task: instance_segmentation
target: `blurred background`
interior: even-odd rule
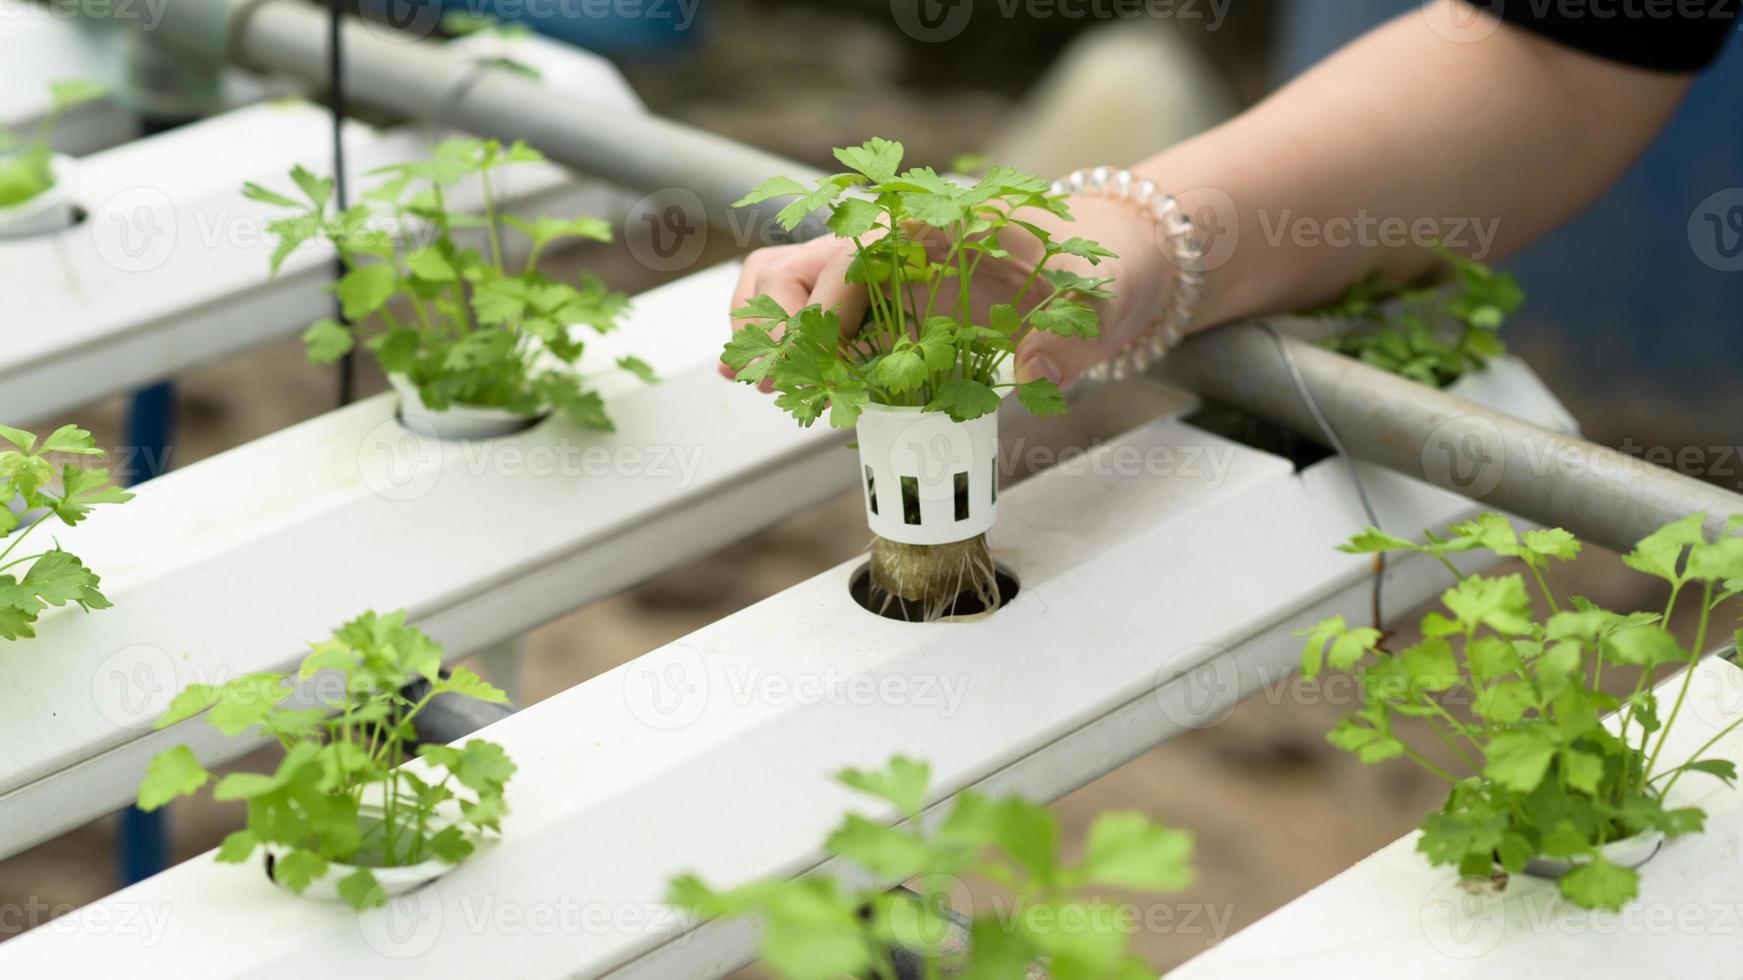
[[[651,110],[820,166],[834,147],[879,134],[904,141],[912,163],[943,167],[968,152],[1049,175],[1096,163],[1128,163],[1223,120],[1366,28],[1417,5],[1409,0],[1183,0],[1134,3],[1008,0],[646,0],[637,16],[528,17],[530,27],[612,57]],[[1503,264],[1519,275],[1529,301],[1504,334],[1597,439],[1641,455],[1665,448],[1684,470],[1737,488],[1740,394],[1731,383],[1743,345],[1743,273],[1725,271],[1734,243],[1711,237],[1701,216],[1716,194],[1743,186],[1742,44],[1732,43],[1723,63],[1702,80],[1670,130],[1609,197],[1560,233]],[[1349,706],[1348,697],[1290,680],[1242,705],[1223,721],[1163,745],[1057,804],[1073,842],[1099,810],[1137,807],[1197,834],[1199,883],[1169,901],[1181,912],[1141,936],[1140,948],[1160,967],[1173,966],[1407,832],[1441,795],[1433,779],[1412,766],[1365,768],[1323,742],[1323,734]],[[532,633],[524,683],[528,701],[550,696],[855,555],[866,546],[856,493]],[[170,461],[180,467],[331,409],[332,373],[308,365],[294,342],[194,370],[178,388],[181,435]],[[115,889],[116,822],[107,820],[0,863],[0,903],[40,911],[0,923],[0,934],[15,933]],[[1661,601],[1623,580],[1614,556],[1594,550],[1563,571],[1565,587],[1620,609]],[[210,848],[241,820],[234,810],[189,802],[171,811],[174,860]],[[621,246],[598,246],[570,257],[632,295],[689,271],[653,272]],[[126,406],[118,400],[68,413],[111,446],[122,445]],[[505,16],[554,7],[501,0],[474,0],[449,7]],[[716,235],[696,267],[734,257],[738,244]],[[1469,92],[1471,126],[1505,92]],[[1148,410],[1102,399],[1092,410],[1100,419]],[[365,376],[363,392],[385,389],[380,377]],[[1093,657],[1095,650],[1060,650],[1060,657]]]

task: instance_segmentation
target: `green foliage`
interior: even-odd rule
[[[943,975],[998,980],[1024,976],[1033,960],[1046,959],[1050,975],[1061,980],[1119,980],[1154,977],[1155,972],[1128,949],[1134,925],[1118,906],[1093,894],[1109,888],[1167,892],[1190,885],[1192,838],[1133,812],[1104,812],[1091,827],[1081,860],[1074,865],[1059,858],[1059,824],[1050,810],[1015,797],[996,799],[972,791],[958,795],[949,813],[929,833],[913,826],[925,802],[930,770],[926,764],[896,756],[883,771],[842,771],[838,781],[894,807],[903,825],[850,813],[827,839],[824,850],[866,872],[851,881],[873,880],[865,886],[824,874],[754,882],[721,892],[691,874],[671,882],[668,902],[708,918],[755,917],[762,928],[761,953],[766,963],[787,980],[833,980],[844,975],[894,980],[891,949],[897,947],[925,956],[929,978]],[[1017,902],[1007,911],[991,910],[973,919],[967,952],[947,952],[946,886],[959,877],[976,877],[1009,891]],[[882,886],[906,881],[918,895],[885,891]]]
[[[99,590],[100,578],[73,555],[57,546],[43,551],[14,556],[14,552],[38,528],[57,522],[70,527],[82,522],[96,506],[125,503],[134,496],[111,483],[107,469],[84,464],[104,456],[89,432],[74,425],[63,426],[41,440],[31,433],[0,424],[0,442],[10,447],[0,451],[0,540],[6,543],[0,551],[0,637],[9,640],[35,637],[35,624],[45,608],[73,602],[87,611],[111,606]],[[73,457],[75,461],[55,461],[60,457]]]
[[[1109,297],[1111,279],[1086,277],[1047,265],[1060,256],[1075,256],[1094,266],[1114,254],[1085,238],[1056,241],[1048,231],[1017,216],[1029,208],[1069,219],[1064,196],[1051,194],[1049,182],[1005,167],[993,167],[973,185],[962,185],[925,167],[901,171],[902,144],[875,138],[860,146],[836,149],[836,156],[848,169],[809,187],[786,177],[774,177],[738,202],[738,207],[793,196],[777,217],[790,231],[819,213],[836,236],[854,241],[856,255],[846,280],[868,290],[869,307],[863,323],[843,325],[837,311],[814,305],[790,312],[764,294],[733,313],[736,319],[758,321],[741,326],[724,350],[723,360],[745,384],[770,380],[780,396],[776,403],[807,427],[828,411],[833,427],[852,427],[866,404],[924,407],[963,421],[997,410],[1001,389],[1015,388],[1024,406],[1039,415],[1062,414],[1066,406],[1055,384],[1042,378],[1019,386],[1003,380],[1002,370],[1024,336],[1038,329],[1076,338],[1098,335],[1099,317],[1083,300]],[[1012,300],[977,314],[971,285],[984,260],[1006,261],[1014,236],[1032,236],[1042,256]]]
[[[429,408],[440,411],[456,404],[500,408],[529,416],[551,407],[587,429],[612,429],[601,399],[574,370],[585,350],[576,325],[604,334],[615,329],[628,301],[590,273],[570,282],[546,276],[537,267],[548,246],[563,240],[610,241],[607,223],[593,218],[524,220],[497,214],[494,183],[503,167],[541,162],[544,157],[523,144],[455,138],[437,145],[430,160],[381,168],[383,182],[342,213],[333,204],[333,182],[299,167],[291,172],[295,196],[248,183],[244,197],[294,212],[267,227],[279,242],[271,261],[275,274],[293,250],[316,238],[333,245],[349,269],[334,288],[346,319],[358,324],[377,316],[381,325],[363,341],[386,372],[408,376]],[[352,352],[362,328],[322,319],[303,335],[310,361],[327,364]],[[447,199],[457,184],[479,180],[485,205],[482,217],[448,209]],[[530,241],[530,254],[519,271],[509,269],[502,242],[509,231]],[[460,244],[466,230],[482,238],[483,250]],[[428,231],[429,244],[417,245],[408,240]]]
[[[0,128],[0,208],[19,205],[52,188],[56,181],[52,170],[53,132],[60,115],[67,109],[104,95],[104,89],[95,83],[81,80],[67,80],[51,83],[52,107],[33,136],[24,138]]]
[[[424,744],[417,749],[418,766],[402,767],[414,738],[413,722],[436,695],[447,693],[501,704],[507,696],[462,667],[443,675],[441,647],[405,622],[404,611],[383,616],[367,612],[313,647],[295,674],[255,673],[218,685],[194,684],[180,692],[155,725],[161,729],[204,713],[209,724],[231,737],[252,733],[276,739],[284,754],[273,773],[233,773],[215,781],[212,798],[247,804],[247,826],[224,840],[216,859],[241,864],[260,846],[275,852],[274,876],[297,893],[337,863],[359,868],[339,883],[340,894],[357,909],[385,901],[371,869],[398,867],[436,859],[455,864],[469,856],[482,834],[500,831],[505,789],[516,768],[499,745],[476,738],[459,747]],[[157,754],[139,787],[138,806],[148,812],[197,791],[215,779],[185,745]],[[415,700],[406,694],[408,686],[421,679],[428,687]]]
[[[1328,339],[1325,346],[1372,365],[1434,387],[1444,387],[1506,350],[1497,333],[1505,320],[1520,307],[1525,296],[1513,277],[1440,247],[1439,253],[1452,273],[1451,282],[1411,289],[1387,287],[1377,274],[1350,288],[1341,299],[1306,315],[1361,321],[1354,332]]]
[[[1420,642],[1404,650],[1388,650],[1378,629],[1352,628],[1338,616],[1305,631],[1302,671],[1310,677],[1330,668],[1355,672],[1363,704],[1330,731],[1328,741],[1370,763],[1405,756],[1451,784],[1446,803],[1424,821],[1418,848],[1434,865],[1455,865],[1468,875],[1488,876],[1496,866],[1517,874],[1534,855],[1577,859],[1581,867],[1560,879],[1561,894],[1581,907],[1614,909],[1636,896],[1639,875],[1602,859],[1602,846],[1653,830],[1670,837],[1701,830],[1705,816],[1699,808],[1668,808],[1665,796],[1683,773],[1696,772],[1732,782],[1737,770],[1729,760],[1699,758],[1714,741],[1678,766],[1657,765],[1688,690],[1686,680],[1668,715],[1662,715],[1654,681],[1660,668],[1690,669],[1704,649],[1711,612],[1743,579],[1743,537],[1707,540],[1702,513],[1657,530],[1624,559],[1628,566],[1669,581],[1672,595],[1664,612],[1615,613],[1578,597],[1559,602],[1543,574],[1550,561],[1574,559],[1581,543],[1563,529],[1536,530],[1520,535],[1502,515],[1487,513],[1418,544],[1369,529],[1341,547],[1356,554],[1408,549],[1446,561],[1449,554],[1478,550],[1521,561],[1549,613],[1536,614],[1523,576],[1464,576],[1441,596],[1443,610],[1423,617]],[[1687,647],[1666,627],[1680,595],[1691,586],[1701,589],[1701,616]],[[1407,732],[1426,732],[1440,739],[1463,764],[1463,772],[1440,767],[1407,742]],[[1604,670],[1631,670],[1632,692],[1624,698],[1605,693]],[[1448,704],[1469,704],[1468,716],[1455,715]]]

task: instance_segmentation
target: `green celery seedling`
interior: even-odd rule
[[[51,456],[68,456],[91,461],[104,457],[89,431],[67,424],[41,440],[28,431],[0,425],[0,439],[14,447],[0,452],[0,501],[11,506],[0,505],[0,573],[0,637],[9,640],[34,637],[37,618],[48,607],[75,603],[87,611],[108,608],[111,604],[99,590],[100,578],[72,554],[56,546],[43,552],[13,555],[35,530],[56,521],[70,527],[82,522],[96,506],[125,503],[134,496],[111,483],[107,469],[66,461],[57,468]],[[59,490],[51,486],[58,474]]]
[[[51,83],[52,109],[43,119],[36,134],[26,139],[0,128],[0,207],[16,206],[32,199],[53,187],[56,181],[52,168],[53,132],[60,115],[67,109],[100,97],[105,91],[100,85],[86,81],[71,80]]]
[[[1059,822],[1049,809],[1015,797],[996,799],[971,791],[960,794],[943,820],[930,833],[915,827],[927,795],[930,771],[925,763],[897,756],[882,771],[845,770],[838,781],[893,807],[905,822],[903,826],[849,813],[824,844],[824,851],[864,871],[851,884],[828,873],[763,880],[720,891],[693,875],[680,876],[669,885],[668,903],[708,918],[755,918],[761,925],[761,954],[766,964],[787,980],[831,980],[843,976],[896,980],[891,950],[898,947],[922,955],[927,978],[948,976],[981,980],[1010,980],[1026,975],[1030,963],[1045,958],[1050,976],[1063,980],[1152,980],[1157,972],[1128,948],[1136,927],[1120,906],[1095,894],[1100,888],[1161,892],[1180,890],[1192,882],[1190,835],[1155,824],[1142,814],[1127,811],[1102,813],[1091,826],[1081,859],[1073,864],[1061,859]],[[946,951],[945,888],[961,877],[979,878],[1012,893],[1018,915],[1002,914],[998,906],[971,917],[971,947],[965,952]],[[919,900],[879,885],[913,880]]]
[[[1677,766],[1658,767],[1688,690],[1687,678],[1666,715],[1653,683],[1661,667],[1691,670],[1705,648],[1713,607],[1743,591],[1743,537],[1705,538],[1703,513],[1672,523],[1642,540],[1624,560],[1630,567],[1670,583],[1670,598],[1663,612],[1616,613],[1578,597],[1558,600],[1543,574],[1550,561],[1574,559],[1581,543],[1563,529],[1532,530],[1520,536],[1502,515],[1488,513],[1419,544],[1369,528],[1340,549],[1351,553],[1410,551],[1435,556],[1459,579],[1441,598],[1444,610],[1423,616],[1420,643],[1393,652],[1375,627],[1352,627],[1339,615],[1307,629],[1301,670],[1311,678],[1328,668],[1356,673],[1363,704],[1330,731],[1328,741],[1370,763],[1405,757],[1449,784],[1446,803],[1423,822],[1417,849],[1434,865],[1454,866],[1469,877],[1521,872],[1534,856],[1580,859],[1579,866],[1560,878],[1561,894],[1582,907],[1616,909],[1637,895],[1638,872],[1611,863],[1599,853],[1602,846],[1653,830],[1672,837],[1702,830],[1706,814],[1696,807],[1669,808],[1665,795],[1686,772],[1701,772],[1731,783],[1737,774],[1732,761],[1702,758],[1718,737]],[[1526,575],[1463,576],[1445,556],[1477,549],[1521,562]],[[1699,590],[1699,622],[1687,647],[1666,627],[1679,599]],[[1459,764],[1452,770],[1429,759],[1408,736],[1418,730],[1436,737]],[[1626,697],[1606,693],[1603,677],[1621,669],[1633,683]],[[1548,615],[1534,614],[1526,578],[1536,587]],[[1472,705],[1469,718],[1447,708],[1458,699]],[[1618,723],[1606,727],[1602,717],[1614,711]]]
[[[364,341],[384,370],[408,376],[426,406],[437,411],[457,405],[497,408],[531,416],[550,406],[586,428],[608,431],[613,427],[601,396],[574,371],[585,349],[570,327],[581,324],[602,335],[615,330],[628,300],[588,273],[572,284],[546,275],[537,268],[548,247],[562,240],[610,241],[611,229],[595,218],[523,220],[498,214],[494,179],[503,167],[544,162],[542,154],[519,142],[507,147],[493,141],[454,139],[438,144],[430,160],[377,169],[387,179],[346,210],[336,214],[331,181],[298,167],[290,175],[302,200],[252,183],[243,188],[246,198],[297,212],[267,225],[278,244],[270,263],[275,274],[294,250],[312,239],[323,239],[336,248],[349,269],[334,288],[346,319],[357,325],[378,316],[384,325]],[[323,318],[303,335],[310,361],[331,364],[352,352],[362,328]],[[456,184],[475,177],[483,184],[483,216],[450,210],[446,199]],[[511,269],[502,246],[506,230],[531,240],[531,253],[519,269]],[[644,360],[625,356],[616,367],[651,383],[655,376]],[[462,228],[482,231],[486,250],[461,246],[454,237]],[[434,233],[429,245],[415,247],[401,239],[424,229]]]
[[[721,358],[743,383],[770,381],[779,395],[776,404],[807,428],[827,410],[832,427],[851,428],[867,404],[922,407],[965,421],[997,410],[1001,390],[1013,388],[1023,405],[1038,416],[1064,414],[1067,405],[1054,383],[1043,378],[1019,385],[1003,380],[1001,372],[1022,339],[1035,329],[1078,338],[1099,335],[1099,316],[1086,300],[1110,298],[1110,278],[1093,278],[1048,265],[1061,256],[1075,256],[1093,266],[1116,255],[1080,236],[1057,241],[1049,231],[1019,216],[1029,209],[1069,219],[1064,195],[1052,194],[1048,181],[1005,167],[994,167],[969,187],[922,167],[900,171],[904,150],[900,143],[875,138],[860,146],[836,149],[835,155],[848,169],[809,187],[787,177],[773,177],[736,204],[744,207],[777,198],[794,197],[777,215],[789,232],[814,215],[826,212],[829,231],[854,243],[855,257],[846,280],[867,287],[870,308],[862,324],[843,324],[837,311],[814,306],[790,312],[764,294],[733,313],[734,318],[757,321],[737,330]],[[1039,260],[1010,301],[992,305],[979,323],[971,288],[982,262],[1006,260],[1013,236],[1030,235],[1041,250]],[[940,291],[947,283],[957,288],[953,303]]]
[[[207,771],[187,745],[172,747],[153,758],[138,789],[138,807],[149,812],[213,783],[213,800],[247,803],[247,825],[222,841],[216,860],[239,864],[264,845],[285,849],[272,868],[275,879],[298,894],[336,862],[357,867],[336,886],[342,897],[358,910],[386,902],[374,871],[437,859],[454,865],[468,857],[483,834],[498,831],[506,813],[505,788],[517,768],[498,744],[474,738],[460,747],[422,744],[414,755],[425,764],[415,771],[400,766],[409,759],[414,720],[436,696],[444,693],[504,704],[506,695],[463,667],[442,671],[443,650],[426,635],[406,625],[405,612],[363,614],[314,647],[295,674],[253,673],[221,685],[194,684],[181,691],[155,725],[159,730],[200,715],[228,737],[254,733],[275,739],[284,753],[272,774],[235,773],[219,778]],[[298,683],[308,684],[314,701],[290,701]],[[405,692],[416,680],[428,681],[428,690],[414,701]],[[363,812],[365,803],[381,808],[379,818],[369,819]],[[455,811],[452,820],[437,813],[439,807]]]

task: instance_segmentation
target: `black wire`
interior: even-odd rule
[[[1347,450],[1307,384],[1296,359],[1278,328],[1270,322],[1260,322],[1260,326],[1270,334],[1301,398],[1308,408],[1331,447],[1345,463],[1363,510],[1371,526],[1377,529],[1382,529],[1376,512],[1352,455]],[[1382,594],[1385,559],[1384,551],[1374,555],[1374,573],[1371,603],[1374,629],[1383,631]]]
[[[336,207],[341,213],[349,208],[349,198],[343,134],[347,111],[345,97],[342,41],[344,15],[343,0],[331,0],[331,13],[328,43],[328,87],[332,126],[333,162]],[[338,401],[341,406],[351,403],[355,396],[356,351],[345,354],[338,364]],[[343,256],[335,259],[335,277],[343,277],[347,271]],[[341,303],[335,300],[335,318],[345,323]]]

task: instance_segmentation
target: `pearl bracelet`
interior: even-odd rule
[[[1094,196],[1131,203],[1152,221],[1160,234],[1160,244],[1178,270],[1167,296],[1165,310],[1131,341],[1104,362],[1088,370],[1085,375],[1095,381],[1118,380],[1143,371],[1179,342],[1191,325],[1204,280],[1203,258],[1206,245],[1197,234],[1192,217],[1184,212],[1176,198],[1160,192],[1154,181],[1136,178],[1130,171],[1103,167],[1076,171],[1051,186],[1054,194]]]

